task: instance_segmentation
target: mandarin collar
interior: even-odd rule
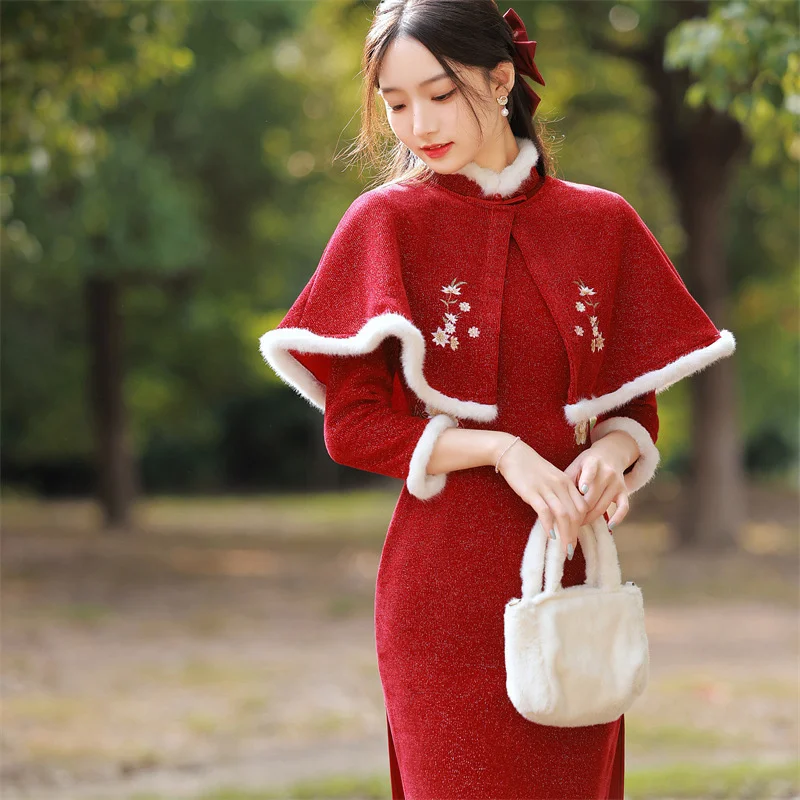
[[[536,165],[539,159],[539,152],[533,141],[526,137],[515,136],[519,151],[513,162],[499,172],[480,166],[473,161],[455,172],[449,174],[434,172],[431,177],[432,182],[455,193],[485,200],[507,201],[513,198],[529,197],[538,190],[545,179],[537,172]]]

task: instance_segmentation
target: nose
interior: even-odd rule
[[[413,134],[419,140],[430,139],[428,138],[439,129],[435,119],[435,110],[426,106],[425,104],[419,104],[414,108],[413,117]]]

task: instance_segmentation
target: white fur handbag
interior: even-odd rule
[[[515,708],[526,718],[539,724],[561,727],[574,727],[605,723],[618,719],[644,690],[649,680],[649,649],[645,626],[642,592],[632,581],[621,585],[621,573],[616,546],[604,515],[593,523],[585,525],[579,530],[579,540],[586,560],[587,578],[584,584],[565,588],[561,586],[565,556],[559,541],[550,539],[537,518],[524,553],[521,571],[523,595],[506,603],[504,616],[507,693]]]

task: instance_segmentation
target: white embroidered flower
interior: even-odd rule
[[[442,287],[442,292],[448,297],[439,299],[446,306],[446,311],[443,316],[443,327],[439,327],[437,331],[432,334],[433,341],[438,345],[444,347],[449,343],[452,350],[457,350],[460,346],[460,340],[454,335],[459,314],[450,310],[453,304],[457,302],[453,297],[461,294],[460,287],[466,283],[465,281],[458,281],[454,278],[450,284]],[[471,311],[471,303],[461,301],[458,305],[461,311]],[[468,334],[474,338],[479,334],[478,327],[472,327]]]
[[[586,313],[590,323],[592,334],[591,351],[595,352],[602,349],[604,345],[604,341],[597,324],[598,319],[595,310],[600,303],[587,300],[586,302],[576,301],[574,306],[578,312]],[[596,294],[595,290],[589,287],[581,280],[577,280],[573,282],[578,285],[580,296],[584,297]],[[584,328],[578,324],[574,326],[575,333],[579,336],[584,336]]]
[[[444,347],[448,343],[449,335],[440,327],[433,335],[433,341],[438,345]]]
[[[480,332],[479,328],[474,326],[469,328],[468,332],[469,336],[473,338],[477,338],[479,336]]]

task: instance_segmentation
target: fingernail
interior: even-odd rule
[[[568,546],[567,550],[568,554],[568,560],[572,560],[574,553],[574,547],[572,543],[571,542]]]
[[[554,529],[551,529],[549,533],[550,537],[554,540],[556,539],[556,535]]]
[[[615,527],[616,523],[615,521],[609,523],[608,526],[609,529],[613,529]]]
[[[581,487],[581,492],[585,494],[588,489],[588,485],[587,484],[583,484]]]

